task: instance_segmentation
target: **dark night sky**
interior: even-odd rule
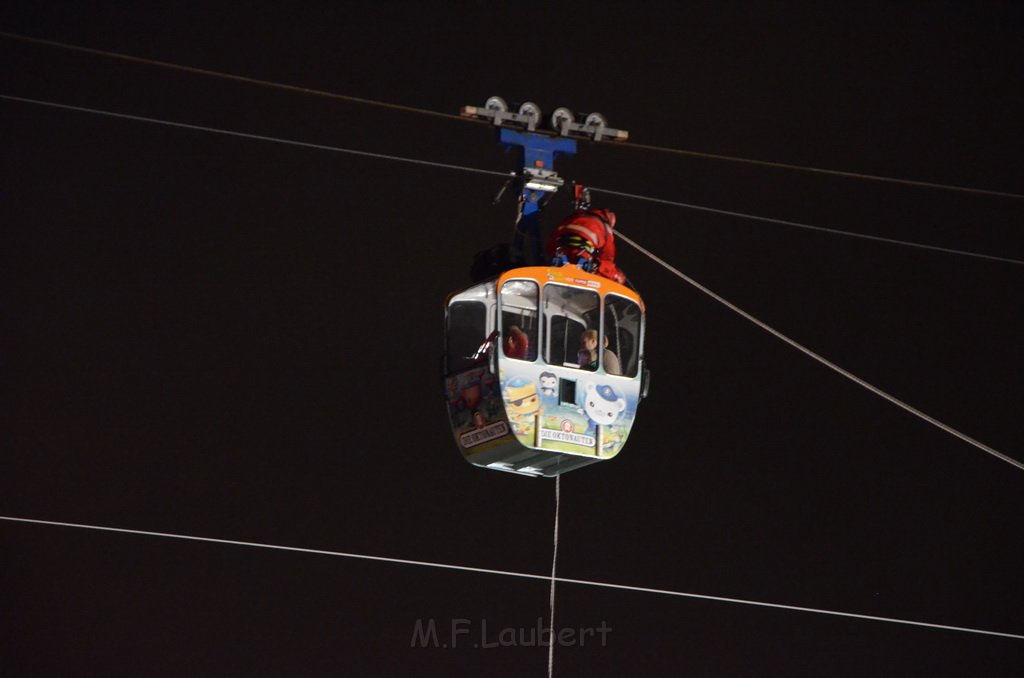
[[[0,100],[5,130],[0,199],[5,400],[0,479],[0,514],[544,574],[551,566],[553,483],[475,469],[461,460],[448,431],[437,371],[443,298],[466,283],[472,253],[510,235],[511,205],[489,205],[500,179]],[[492,95],[601,112],[639,143],[1023,194],[1024,12],[1016,3],[858,3],[845,9],[720,3],[642,14],[611,4],[564,7],[465,3],[461,12],[338,3],[316,10],[266,3],[242,10],[14,2],[0,10],[1,31],[448,113]],[[620,262],[647,300],[652,393],[621,456],[563,477],[558,574],[568,577],[1024,634],[1024,473],[924,423],[804,357],[623,245]],[[3,675],[545,675],[544,648],[410,648],[416,619],[529,628],[548,613],[547,582],[424,567],[0,521]],[[1024,353],[1020,349],[1023,266],[860,240],[608,196],[623,232],[744,309],[873,384],[1012,457],[1024,458]],[[605,646],[557,648],[558,675],[1007,675],[1024,672],[1024,640],[564,584],[558,587],[556,627],[612,627]],[[0,38],[0,94],[499,171],[513,168],[483,126],[238,83]],[[1024,200],[872,182],[601,145],[563,163],[562,174],[600,187],[844,230],[1024,259]]]

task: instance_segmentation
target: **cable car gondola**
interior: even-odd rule
[[[513,266],[449,296],[445,304],[444,384],[452,433],[463,456],[473,465],[532,476],[550,477],[617,456],[626,442],[648,382],[643,353],[646,307],[635,290],[571,264],[560,266]],[[501,135],[502,143],[520,145],[527,159],[519,176],[522,191],[520,223],[533,230],[538,244],[538,220],[543,201],[562,183],[551,166],[555,152],[574,152],[564,142],[532,131]],[[540,112],[534,105],[526,121],[533,125]],[[544,172],[542,183],[534,181],[540,168]],[[568,129],[563,117],[560,128]]]

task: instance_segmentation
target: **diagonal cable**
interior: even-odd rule
[[[320,555],[477,573],[545,581],[552,579],[548,575],[491,569],[427,561],[423,561],[318,549],[170,533],[8,516],[0,516],[0,520],[8,522],[70,528],[115,533],[235,546],[240,546],[314,555]],[[1024,641],[1024,635],[967,627],[957,626],[799,606],[628,585],[588,580],[557,577],[557,581],[561,583],[703,600],[810,613],[935,629],[1004,637]]]
[[[616,229],[616,236],[682,280],[752,323],[825,366],[882,398],[940,429],[985,452],[1024,471],[1024,463],[1006,455],[976,440],[915,408],[860,378],[792,339],[753,316],[680,271]]]

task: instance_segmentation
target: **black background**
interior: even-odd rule
[[[553,483],[475,469],[460,459],[447,428],[437,371],[443,298],[466,283],[471,254],[511,234],[512,205],[489,205],[501,179],[3,100],[3,381],[5,389],[0,514],[543,574],[551,570]],[[575,6],[466,3],[440,11],[409,4],[245,7],[13,3],[0,10],[1,31],[448,113],[491,96],[602,113],[639,143],[1022,194],[1023,13],[1016,3],[867,3],[809,6],[720,3],[644,12],[604,3]],[[558,569],[561,576],[1022,634],[1024,474],[901,410],[794,351],[622,244],[619,262],[646,298],[653,387],[621,456],[563,477]],[[443,637],[453,619],[528,630],[548,614],[548,582],[424,567],[3,521],[1,652],[5,675],[543,675],[545,647],[410,647],[416,620],[435,620]],[[762,320],[913,406],[1011,456],[1022,459],[1021,266],[880,243],[605,195],[624,233]],[[1024,669],[1021,640],[563,583],[557,592],[557,628],[612,627],[605,646],[558,647],[554,670],[561,675],[1008,675]],[[3,38],[0,94],[497,171],[515,169],[484,126],[202,76]],[[588,145],[558,167],[564,176],[603,188],[1023,260],[1022,199],[882,183],[605,145]]]

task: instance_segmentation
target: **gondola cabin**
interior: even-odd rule
[[[627,287],[574,266],[553,267],[539,266],[514,269],[449,296],[446,305],[444,379],[450,422],[455,441],[464,457],[473,465],[534,476],[552,477],[617,455],[626,442],[647,384],[643,352],[644,306],[640,297]]]

